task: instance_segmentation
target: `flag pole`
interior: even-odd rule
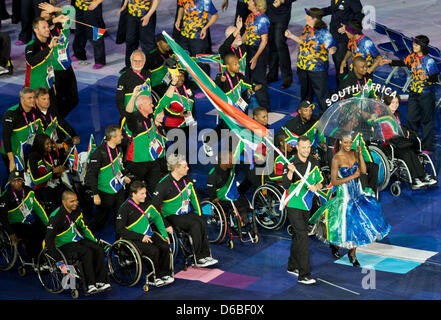
[[[78,21],[74,19],[70,19],[73,21],[80,24],[93,28],[93,26],[82,22]]]
[[[64,166],[66,162],[69,158],[70,154],[71,154],[75,147],[75,144],[71,149],[66,157],[65,161],[63,162],[62,166]]]

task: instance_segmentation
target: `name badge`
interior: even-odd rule
[[[54,70],[52,65],[48,66],[47,70],[48,78],[53,78],[54,76]]]
[[[180,209],[180,214],[187,214],[189,211],[189,201],[188,199],[184,201],[183,201],[182,205]]]
[[[58,49],[58,55],[60,60],[62,61],[66,61],[68,60],[67,53],[65,48],[61,48],[63,49]]]
[[[242,97],[239,97],[239,98],[236,103],[237,106],[243,111],[245,111],[248,106],[248,105]]]
[[[31,133],[28,137],[26,141],[26,145],[27,144],[32,146],[36,135],[34,134],[36,133]]]

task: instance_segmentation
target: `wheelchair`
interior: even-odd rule
[[[401,193],[401,182],[412,184],[413,181],[407,164],[401,159],[395,157],[394,147],[390,144],[382,145],[378,142],[374,142],[369,145],[369,150],[372,156],[374,162],[378,164],[379,168],[378,176],[378,191],[385,190],[393,177],[395,181],[390,184],[390,191],[393,196],[398,197]],[[432,177],[437,181],[437,173],[434,165],[429,155],[422,152],[420,139],[417,138],[418,145],[417,156],[420,162],[424,167],[427,173],[431,173]]]
[[[58,260],[50,256],[47,248],[43,248],[39,255],[37,263],[37,271],[40,282],[46,290],[52,293],[58,294],[66,290],[70,289],[72,298],[77,299],[79,296],[79,288],[81,283],[81,285],[83,292],[87,292],[87,290],[85,282],[81,280],[84,273],[82,263],[74,256],[66,258],[66,257],[60,249],[56,248],[57,253],[62,261],[64,261],[64,267],[58,265]]]
[[[107,261],[110,275],[118,284],[129,287],[135,286],[139,281],[142,275],[144,269],[148,271],[145,277],[145,283],[143,287],[144,292],[149,292],[149,284],[156,282],[156,274],[153,262],[148,256],[142,254],[133,242],[129,240],[119,239],[111,245],[107,253]],[[170,255],[173,262],[173,251],[171,246],[170,251]],[[174,273],[173,264],[172,262],[172,273]]]
[[[285,224],[287,217],[286,207],[280,210],[280,203],[285,191],[281,184],[276,182],[267,180],[264,184],[258,187],[255,191],[252,197],[252,205],[258,225],[267,230],[280,230]],[[323,164],[320,169],[322,173],[324,180],[322,183],[324,187],[330,183],[331,179],[331,172],[329,165],[322,160],[321,153],[318,153],[320,163]],[[289,235],[292,235],[292,229],[290,223],[287,227],[287,231]]]
[[[0,270],[5,271],[11,270],[17,263],[18,260],[20,264],[17,269],[19,276],[24,277],[27,273],[26,267],[29,267],[37,273],[37,265],[33,258],[30,262],[27,258],[26,249],[26,241],[22,239],[19,239],[18,244],[13,244],[8,234],[4,228],[0,225]]]
[[[190,260],[192,265],[199,267],[194,250],[193,240],[191,235],[187,232],[179,228],[180,227],[173,226],[173,235],[171,236],[170,243],[171,250],[175,261],[178,256],[179,251],[181,251],[184,259],[182,269],[184,271],[186,271],[188,267]],[[212,256],[210,247],[210,256]],[[207,233],[208,231],[208,225],[207,227]]]
[[[207,233],[210,243],[219,244],[224,240],[226,235],[228,234],[228,239],[227,244],[230,249],[233,249],[234,245],[233,238],[239,238],[241,243],[250,242],[254,244],[259,240],[258,236],[255,213],[252,209],[248,215],[248,230],[243,229],[244,224],[243,223],[242,218],[233,202],[231,202],[232,208],[227,210],[224,209],[220,203],[216,204],[208,199],[204,199],[200,203],[202,214],[206,221],[207,225]],[[248,200],[249,207],[252,208],[251,205]]]

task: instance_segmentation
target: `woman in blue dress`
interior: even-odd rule
[[[355,254],[356,247],[366,245],[383,238],[390,232],[390,225],[384,220],[382,208],[380,204],[371,193],[364,192],[360,179],[366,178],[366,166],[362,154],[362,150],[359,145],[357,151],[352,150],[353,140],[350,135],[346,135],[339,142],[339,150],[335,155],[332,161],[331,174],[331,183],[337,188],[337,192],[336,196],[321,206],[311,218],[310,223],[314,224],[314,232],[319,239],[330,244],[334,251],[338,247],[349,249],[348,257],[353,266],[360,266]]]

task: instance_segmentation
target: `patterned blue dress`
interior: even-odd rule
[[[360,246],[367,245],[375,241],[383,238],[389,233],[391,226],[384,220],[382,207],[379,202],[372,196],[364,192],[358,178],[354,179],[337,187],[337,195],[320,207],[310,219],[310,223],[314,223],[314,232],[319,239],[327,243],[333,244],[343,248],[351,249]],[[351,168],[347,167],[339,168],[339,177],[344,178],[354,174],[358,167],[358,163],[356,161]]]

